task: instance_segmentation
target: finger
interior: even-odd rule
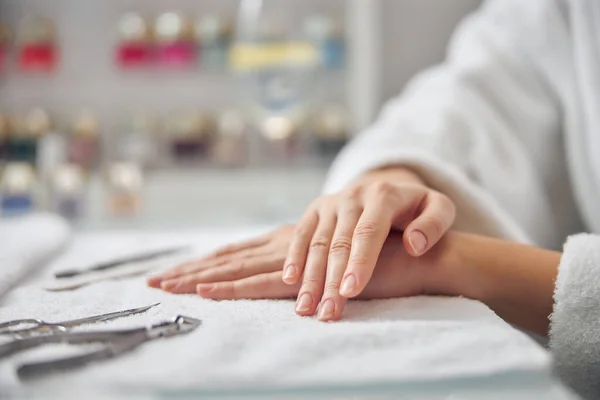
[[[285,284],[282,280],[282,271],[276,271],[270,273],[253,276],[234,281],[208,284],[201,284],[197,286],[196,291],[199,295],[207,299],[220,300],[251,299],[269,299],[292,298],[297,294],[299,285],[291,285]]]
[[[334,210],[325,210],[319,214],[319,222],[314,234],[310,242],[306,264],[303,275],[302,284],[296,306],[296,313],[303,316],[314,315],[319,301],[323,293],[327,266],[327,262],[331,241],[335,230],[336,222],[336,214]]]
[[[404,246],[409,254],[413,256],[419,256],[425,253],[434,246],[451,227],[454,222],[456,216],[456,212],[454,203],[444,195],[434,193],[427,196],[422,210],[419,214],[407,227],[404,232],[403,237]]]
[[[251,258],[259,256],[264,253],[264,249],[260,248],[252,248],[245,250],[241,250],[237,253],[227,255],[212,259],[202,259],[189,262],[167,270],[158,275],[151,277],[147,279],[148,284],[153,287],[161,287],[162,283],[171,280],[180,278],[203,270],[221,266],[236,260]]]
[[[284,269],[282,277],[283,281],[288,284],[293,284],[297,283],[302,275],[306,262],[310,242],[315,232],[317,226],[318,220],[317,212],[313,210],[309,210],[298,224],[295,229],[284,265]]]
[[[248,259],[238,259],[222,266],[208,269],[174,279],[166,281],[161,284],[161,289],[171,293],[179,294],[190,293],[195,293],[197,284],[233,281],[252,276],[281,270],[282,263],[280,258],[267,255],[262,256]]]
[[[327,268],[324,292],[319,308],[318,320],[324,321],[339,320],[345,305],[346,299],[339,294],[342,278],[346,269],[350,255],[353,234],[361,213],[363,209],[348,205],[341,210],[338,216],[337,224],[330,247]]]
[[[344,297],[349,298],[358,295],[364,288],[371,277],[381,250],[391,228],[391,221],[393,209],[383,200],[380,199],[376,201],[369,201],[367,206],[359,219],[353,234],[351,250],[348,265],[344,274],[340,290],[340,294]]]

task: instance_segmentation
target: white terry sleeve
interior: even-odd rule
[[[569,238],[565,244],[559,270],[554,297],[554,310],[551,317],[550,338],[550,345],[555,361],[556,371],[560,377],[587,398],[600,398],[600,235],[580,234]]]
[[[535,36],[537,21],[533,21],[539,7],[546,7],[553,2],[533,0],[491,0],[459,26],[451,41],[446,61],[441,65],[417,76],[408,86],[402,95],[388,103],[373,126],[360,134],[342,151],[332,166],[324,190],[326,194],[337,192],[369,170],[392,165],[403,165],[417,171],[430,186],[450,196],[458,207],[457,225],[453,228],[491,236],[528,242],[527,236],[515,221],[522,218],[506,211],[506,204],[521,205],[526,192],[535,194],[541,184],[532,167],[522,141],[517,137],[522,133],[534,135],[557,129],[556,104],[533,64],[532,57],[522,43]],[[535,214],[538,207],[531,207],[534,211],[523,212],[525,218],[545,219]]]

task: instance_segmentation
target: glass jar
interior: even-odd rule
[[[86,185],[84,172],[81,167],[75,164],[63,164],[56,167],[52,174],[50,196],[50,210],[70,220],[80,219],[83,215],[85,200],[85,187]]]
[[[171,68],[188,68],[195,65],[197,55],[194,40],[194,28],[191,20],[176,12],[167,12],[158,17],[155,24],[155,29],[157,44],[157,55],[159,64],[164,67]]]
[[[117,65],[123,69],[135,69],[150,66],[154,60],[153,37],[152,29],[146,20],[140,14],[134,13],[127,13],[121,17],[118,26],[119,41],[117,45],[116,54]]]
[[[50,19],[44,18],[33,18],[29,17],[24,20],[20,27],[18,36],[19,42],[19,64],[21,72],[30,73],[46,73],[53,72],[57,67],[59,60],[58,48],[56,34],[56,29],[54,23]]]
[[[76,119],[68,146],[68,161],[78,165],[86,171],[90,171],[98,167],[100,160],[100,143],[99,124],[96,117],[93,113],[85,111]]]
[[[14,163],[8,163],[4,169],[2,175],[0,182],[0,207],[3,215],[9,216],[22,214],[32,211],[35,206],[35,187],[36,181],[34,169],[29,163],[16,162]]]

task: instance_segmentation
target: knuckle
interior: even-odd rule
[[[309,275],[305,275],[302,282],[302,285],[311,289],[312,289],[316,286],[321,283],[321,280],[315,276]]]
[[[346,200],[353,201],[355,201],[360,198],[361,193],[361,189],[359,186],[355,186],[348,189],[347,189],[341,193],[341,197]]]
[[[324,287],[324,292],[327,293],[333,293],[337,294],[338,293],[340,288],[340,284],[336,282],[327,282]]]
[[[329,239],[325,237],[317,236],[318,237],[313,237],[313,238],[310,244],[310,249],[312,250],[319,251],[323,251],[328,249],[329,248],[330,240]]]
[[[366,238],[370,238],[374,236],[379,232],[379,228],[377,222],[368,221],[360,222],[356,227],[354,233],[354,237],[358,239]]]
[[[333,241],[333,242],[330,248],[330,254],[333,255],[341,255],[349,253],[351,248],[351,239],[347,238],[343,237],[345,238],[339,238]]]
[[[243,276],[246,265],[247,264],[243,261],[238,261],[240,262],[233,263],[228,269],[229,274],[235,279],[239,279]]]
[[[375,194],[383,196],[386,196],[394,192],[395,192],[395,186],[392,184],[386,181],[377,181],[372,184],[371,189]]]

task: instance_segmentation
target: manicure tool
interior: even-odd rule
[[[73,277],[94,272],[102,271],[118,267],[127,264],[151,260],[181,252],[189,249],[188,245],[183,247],[178,247],[138,254],[100,263],[89,268],[80,270],[74,269],[66,270],[55,273],[55,278],[60,279]]]
[[[82,332],[57,332],[51,335],[33,337],[18,339],[0,346],[0,358],[7,357],[16,353],[47,344],[63,343],[72,344],[105,343],[104,347],[99,350],[95,350],[75,356],[25,364],[18,367],[17,373],[20,378],[25,379],[43,375],[54,371],[71,369],[81,367],[92,362],[109,359],[133,350],[146,343],[155,339],[164,338],[191,332],[201,325],[202,321],[194,318],[180,315],[171,320],[146,327],[129,329]]]
[[[0,335],[11,335],[17,338],[22,338],[35,335],[66,332],[70,329],[77,326],[112,320],[132,315],[143,313],[161,303],[157,303],[148,306],[97,315],[73,320],[54,323],[46,322],[39,319],[21,319],[0,323]]]

